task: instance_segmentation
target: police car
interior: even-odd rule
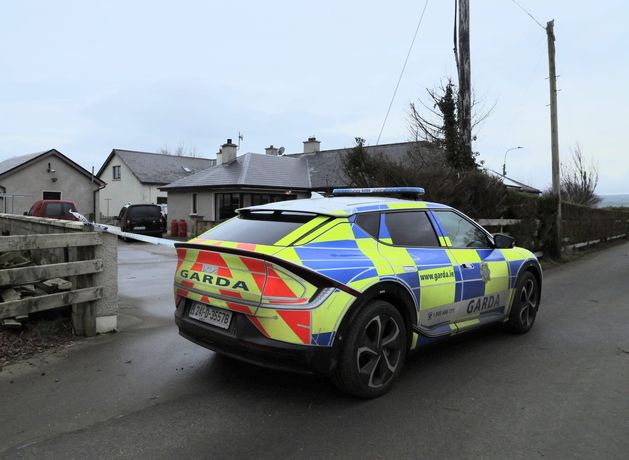
[[[237,216],[185,243],[176,243],[178,258],[175,279],[176,322],[182,336],[202,346],[248,362],[274,368],[328,373],[342,390],[367,399],[387,392],[401,371],[408,353],[423,345],[491,323],[503,323],[514,332],[525,333],[533,326],[539,305],[543,273],[535,256],[528,250],[514,246],[514,240],[506,235],[490,233],[455,209],[442,204],[391,197],[409,195],[418,198],[424,189],[411,187],[371,189],[335,189],[331,198],[316,194],[310,199],[279,202],[239,209]]]

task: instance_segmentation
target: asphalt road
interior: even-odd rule
[[[370,402],[345,397],[323,378],[274,372],[222,358],[179,337],[174,324],[171,280],[176,258],[167,249],[136,243],[120,243],[120,332],[86,340],[64,351],[0,371],[0,457],[5,458],[377,458],[606,458],[629,459],[629,242],[615,246],[546,272],[540,312],[532,332],[521,336],[505,333],[499,326],[479,331],[424,349],[409,359],[400,380],[391,393]]]

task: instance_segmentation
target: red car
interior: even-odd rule
[[[29,211],[23,214],[31,216],[51,218],[66,220],[79,220],[71,214],[70,211],[77,211],[76,205],[73,201],[65,200],[38,200],[33,205]]]

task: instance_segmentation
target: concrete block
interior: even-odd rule
[[[117,315],[113,315],[109,316],[102,316],[96,318],[96,333],[100,334],[101,333],[105,333],[112,332],[117,330]]]

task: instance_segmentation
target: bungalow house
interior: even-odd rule
[[[169,219],[186,220],[189,228],[193,233],[198,232],[218,221],[234,216],[235,210],[242,207],[289,199],[303,198],[309,196],[311,185],[305,162],[302,158],[295,158],[274,154],[278,149],[270,148],[273,153],[266,155],[249,153],[237,157],[237,146],[229,139],[217,155],[217,165],[159,188],[168,193],[169,207]]]
[[[216,164],[214,159],[134,151],[118,149],[113,149],[97,173],[97,178],[108,181],[107,187],[100,192],[100,210],[99,221],[108,221],[111,217],[117,216],[122,206],[128,203],[144,203],[167,204],[167,193],[160,191],[160,187],[208,168]]]
[[[79,211],[89,216],[95,213],[97,191],[104,186],[105,182],[88,171],[57,150],[51,149],[41,152],[10,158],[0,162],[0,212],[6,213],[21,214],[28,211],[34,202],[41,199],[65,199],[74,201]]]
[[[280,155],[279,149],[271,146],[266,149],[265,154],[249,153],[237,157],[237,148],[229,138],[217,155],[217,165],[159,188],[168,193],[169,211],[169,219],[185,220],[190,234],[197,234],[219,221],[234,216],[237,208],[277,201],[309,197],[311,191],[330,191],[334,188],[346,186],[350,180],[343,173],[342,158],[349,149],[320,150],[320,142],[315,138],[309,138],[304,144],[304,151],[298,154]],[[422,150],[431,151],[435,149],[428,143],[407,143],[399,143],[365,147],[367,153],[380,152],[390,158],[404,160],[410,148],[418,146]]]

